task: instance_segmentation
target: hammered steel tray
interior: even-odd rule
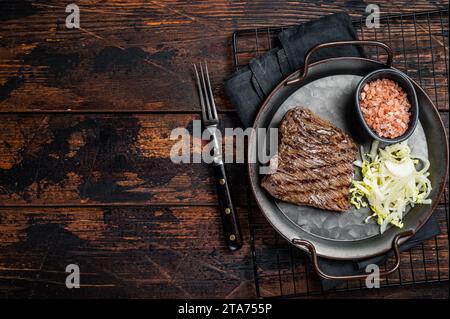
[[[416,89],[419,102],[419,125],[409,141],[413,154],[427,156],[430,161],[430,178],[433,188],[430,198],[434,201],[432,205],[418,205],[408,211],[404,219],[404,229],[392,227],[380,236],[378,226],[373,221],[365,225],[364,220],[368,215],[368,211],[353,209],[346,213],[336,213],[305,206],[299,206],[275,200],[259,185],[262,177],[259,173],[260,163],[249,163],[248,167],[251,186],[260,209],[273,227],[286,239],[302,249],[312,254],[313,265],[318,274],[328,279],[339,279],[322,272],[317,263],[317,256],[335,259],[363,259],[382,254],[393,248],[397,258],[396,262],[391,268],[384,271],[381,275],[386,275],[395,271],[400,263],[398,245],[416,233],[432,214],[444,189],[448,166],[448,148],[445,130],[436,108],[431,100],[420,86],[411,80]],[[391,68],[392,51],[386,44],[374,41],[347,41],[322,44],[311,49],[306,56],[304,69],[294,73],[279,84],[268,97],[261,108],[254,123],[253,129],[277,127],[287,110],[296,106],[307,107],[322,118],[328,120],[348,133],[360,144],[368,147],[370,141],[363,139],[361,134],[355,128],[355,118],[352,114],[354,92],[359,80],[365,75],[373,71],[384,68]],[[332,58],[309,64],[309,59],[315,52],[323,47],[353,44],[377,46],[386,50],[388,58],[386,64],[370,59],[350,57]],[[250,138],[250,144],[256,143],[256,135]],[[249,158],[253,156],[254,147],[250,147]]]

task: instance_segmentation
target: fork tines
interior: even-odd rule
[[[213,95],[209,76],[208,71],[207,63],[205,61],[205,72],[203,69],[202,63],[200,63],[200,69],[201,81],[198,73],[196,65],[194,63],[194,67],[196,76],[197,85],[200,101],[202,112],[202,118],[205,126],[216,125],[218,124],[218,117],[215,104]],[[206,79],[204,78],[206,73]]]

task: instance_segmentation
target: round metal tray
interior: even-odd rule
[[[379,227],[373,221],[365,225],[364,220],[368,215],[369,211],[352,209],[345,213],[332,212],[306,206],[300,206],[276,200],[261,187],[261,177],[259,171],[260,163],[249,163],[248,167],[251,185],[257,202],[262,212],[275,229],[285,238],[302,249],[310,252],[313,256],[312,260],[317,272],[323,277],[331,279],[340,279],[323,273],[315,262],[318,256],[335,259],[363,259],[384,253],[393,248],[399,258],[398,245],[414,234],[430,217],[444,189],[448,166],[448,150],[446,134],[438,112],[431,100],[417,83],[413,82],[419,101],[419,123],[416,130],[409,140],[413,154],[428,156],[430,163],[430,178],[433,188],[430,198],[434,201],[432,205],[417,205],[408,211],[404,219],[404,229],[391,227],[383,235],[379,235]],[[292,107],[301,106],[308,108],[318,115],[344,130],[358,143],[368,147],[371,141],[357,130],[356,119],[353,113],[354,91],[360,79],[370,72],[391,66],[392,58],[391,49],[384,44],[373,41],[347,41],[319,45],[310,50],[305,59],[305,69],[294,73],[277,86],[265,101],[258,114],[254,123],[253,129],[277,127],[286,112]],[[347,57],[327,59],[309,65],[308,61],[313,52],[323,47],[347,44],[373,44],[382,47],[388,51],[388,65],[364,58]],[[249,158],[256,158],[254,152],[257,148],[249,147]],[[392,273],[400,262],[398,257],[397,262],[392,269],[387,270],[384,274]],[[252,135],[249,142],[255,146],[256,136]]]

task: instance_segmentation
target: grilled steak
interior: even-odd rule
[[[278,151],[278,166],[276,172],[265,176],[262,181],[262,186],[273,196],[278,199],[296,204],[307,205],[334,211],[345,212],[350,206],[348,197],[353,173],[353,163],[356,159],[357,149],[355,144],[347,134],[327,121],[323,120],[307,109],[298,107],[288,111],[281,122],[279,130],[280,138],[280,143]]]

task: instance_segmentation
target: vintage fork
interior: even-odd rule
[[[217,128],[219,121],[211,87],[207,64],[205,62],[205,72],[200,62],[200,77],[195,64],[194,66],[202,113],[202,120],[205,127],[209,132],[212,137],[214,148],[214,153],[213,157],[215,181],[216,184],[222,222],[224,231],[225,240],[230,250],[236,250],[242,247],[243,242],[236,210],[232,200],[229,181],[223,160],[221,149],[221,145],[217,135]]]

